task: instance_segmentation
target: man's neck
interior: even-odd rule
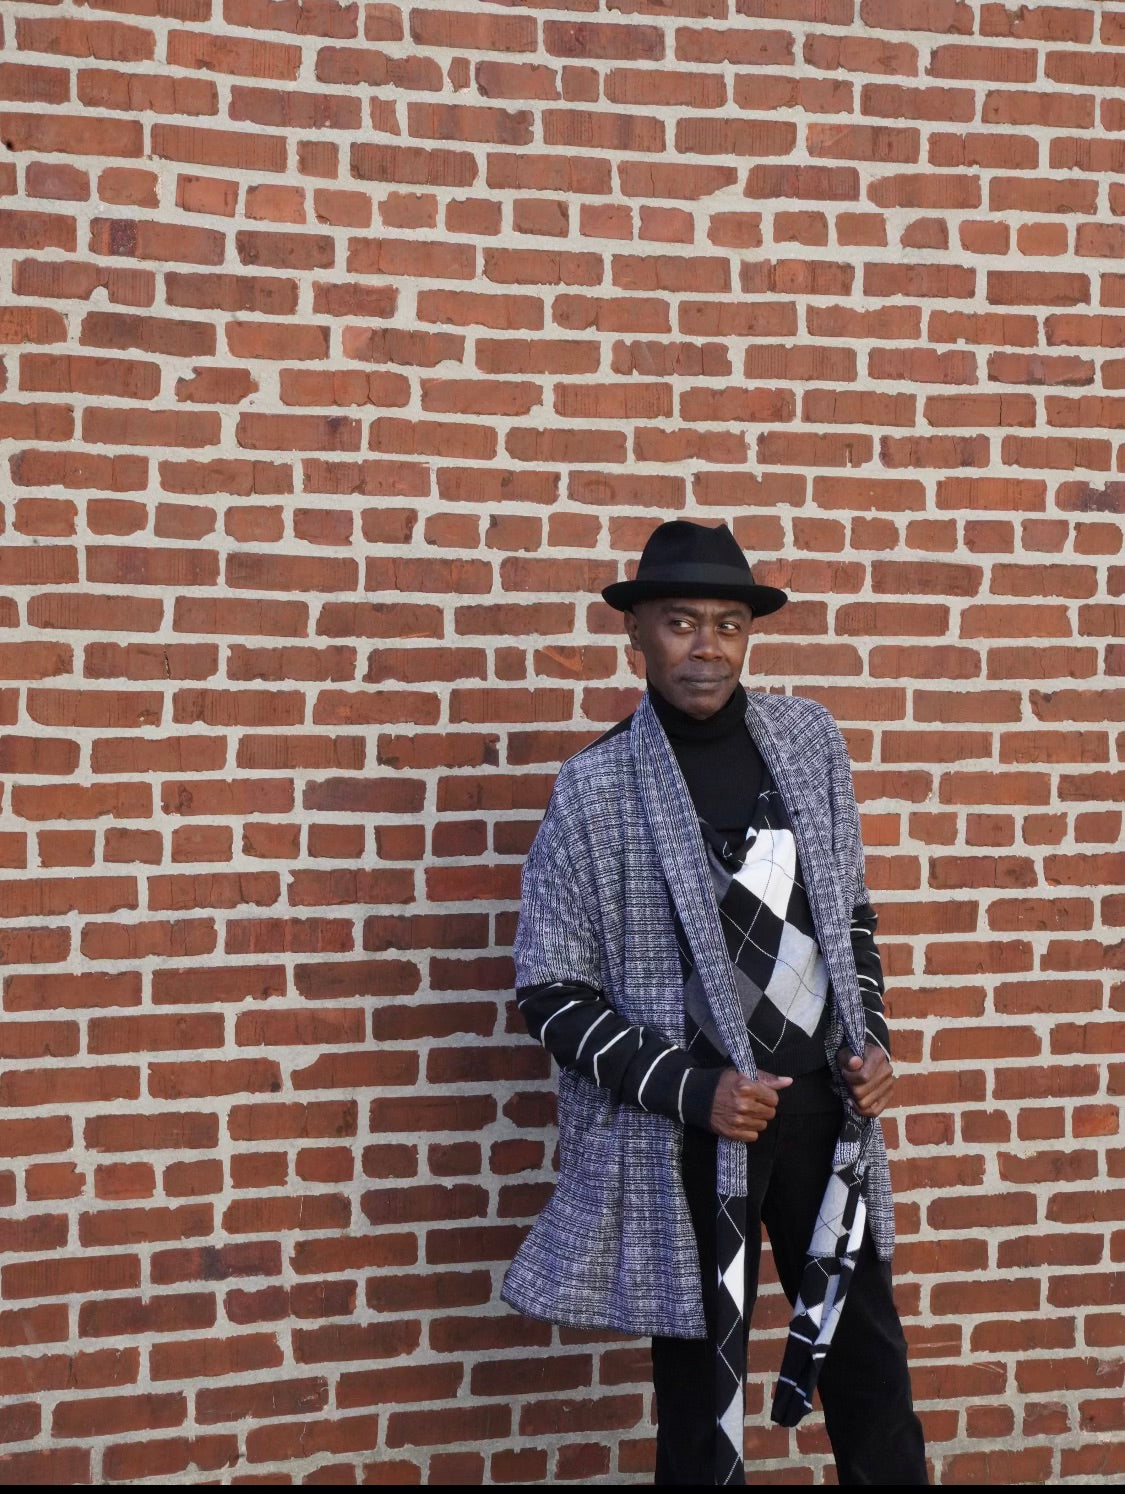
[[[649,681],[648,691],[654,709],[667,735],[673,740],[700,741],[716,740],[735,732],[743,725],[745,717],[745,691],[739,683],[718,711],[703,719],[691,716],[672,704]]]

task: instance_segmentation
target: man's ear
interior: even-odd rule
[[[638,622],[635,613],[627,610],[624,614],[624,619],[627,635],[631,646],[643,652],[640,644]]]

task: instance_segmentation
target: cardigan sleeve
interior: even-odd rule
[[[686,1051],[643,1026],[631,1024],[613,1009],[602,992],[577,982],[558,981],[518,989],[517,1003],[532,1036],[546,1047],[559,1064],[610,1091],[617,1101],[707,1129],[715,1092],[723,1069],[697,1066]]]
[[[559,806],[561,776],[523,868],[521,904],[513,951],[517,988],[569,980],[598,989],[603,988],[601,947],[581,892],[586,880],[581,865],[576,865],[563,822],[565,817]]]
[[[609,1090],[618,1101],[706,1128],[720,1071],[697,1066],[685,1050],[651,1030],[629,1022],[614,1009],[605,995],[600,942],[581,892],[588,879],[565,832],[557,788],[524,867],[521,907],[514,950],[518,1005],[530,1032],[565,1067]]]

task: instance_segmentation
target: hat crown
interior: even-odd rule
[[[756,617],[776,611],[787,599],[786,594],[777,588],[756,583],[748,559],[725,523],[712,527],[681,518],[658,525],[645,544],[634,579],[613,583],[601,592],[605,601],[618,610],[631,610],[636,603],[663,597],[731,599],[748,605]]]
[[[680,519],[663,523],[650,535],[640,558],[637,574],[638,581],[655,571],[663,572],[671,568],[682,566],[717,566],[739,570],[749,579],[751,575],[750,566],[741,548],[725,523],[712,527]]]

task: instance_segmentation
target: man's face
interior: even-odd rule
[[[692,600],[671,598],[642,602],[624,616],[630,643],[644,654],[648,680],[669,703],[696,719],[707,719],[726,703],[739,681],[748,645],[753,612],[745,603],[714,599]]]

